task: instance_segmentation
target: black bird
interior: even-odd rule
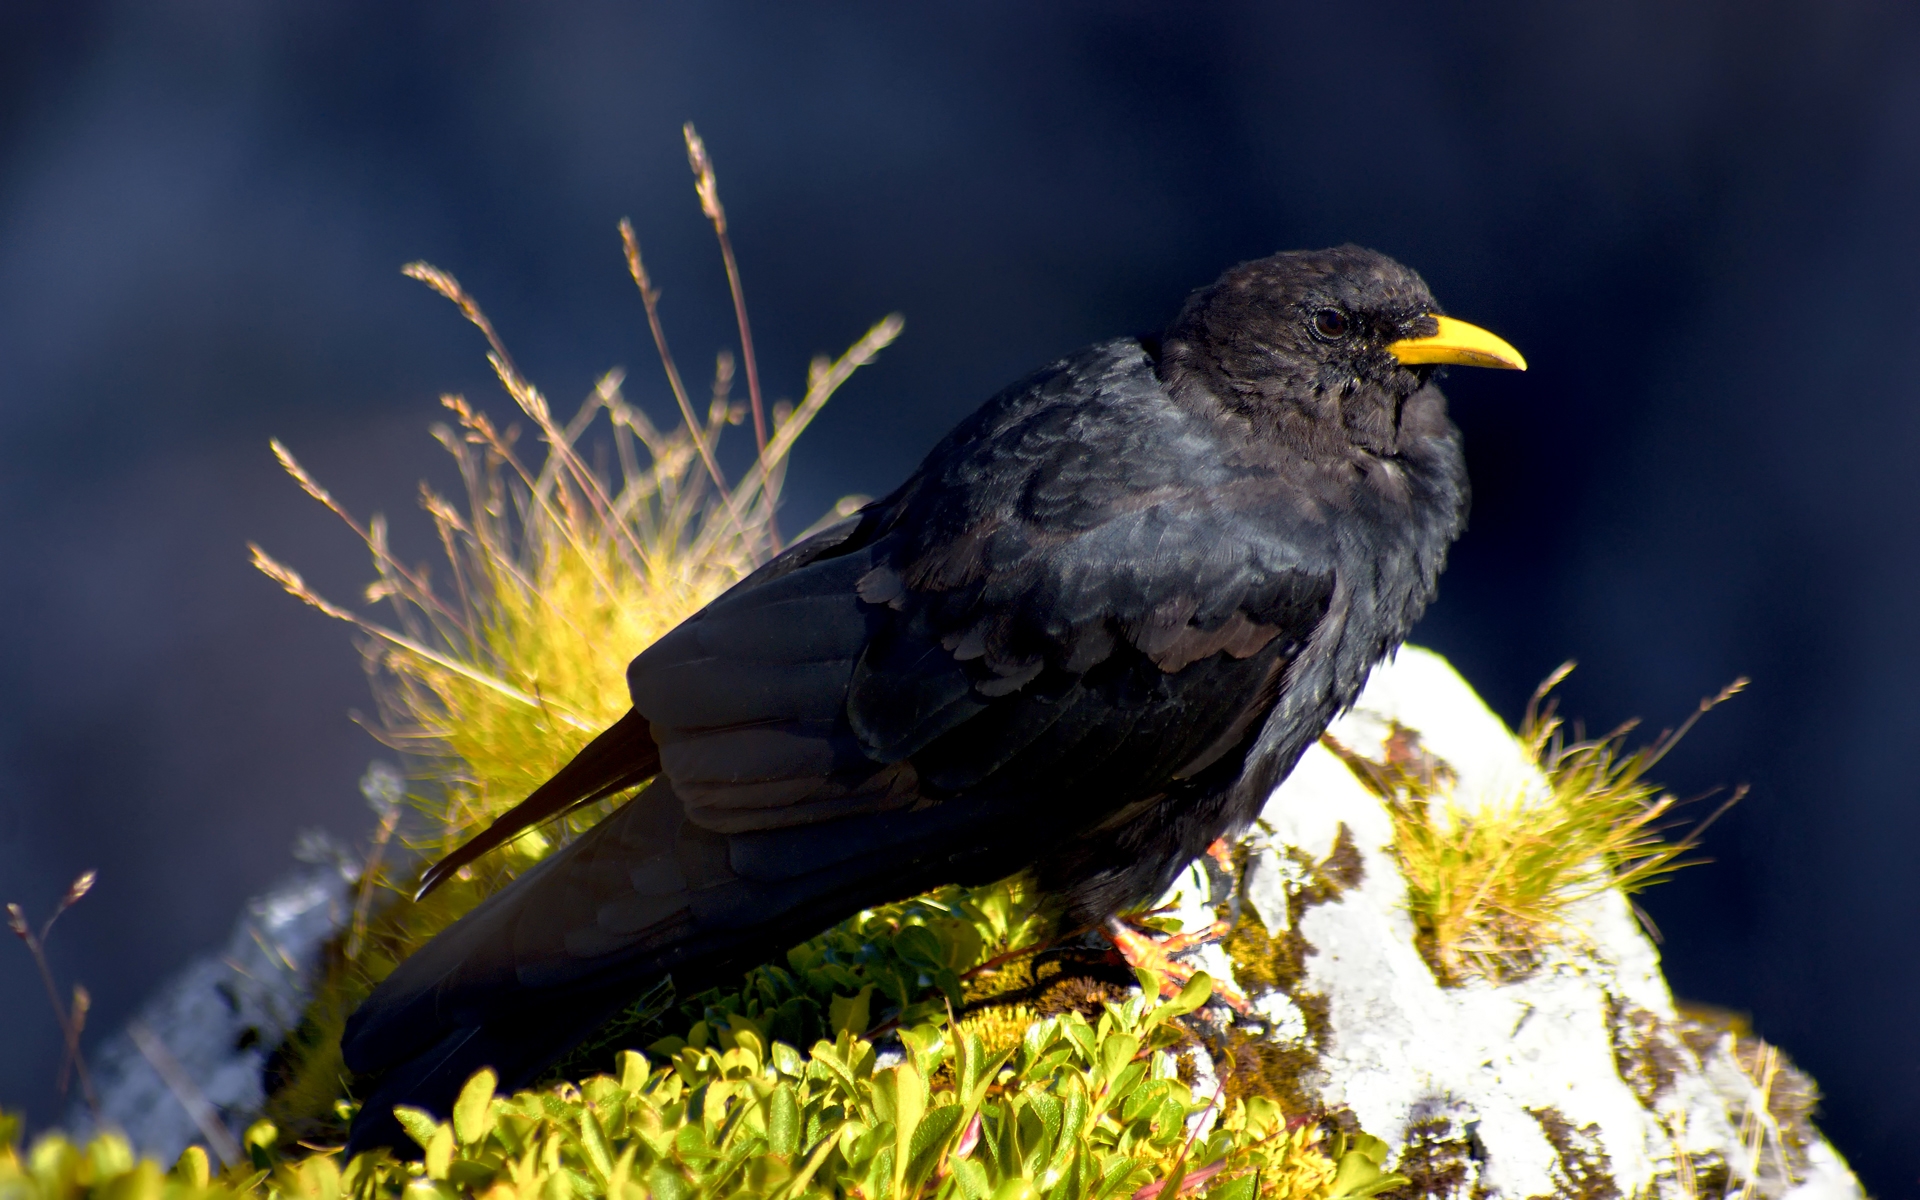
[[[634,708],[496,825],[428,872],[421,892],[514,834],[575,805],[653,781],[605,820],[476,908],[401,965],[351,1017],[342,1044],[350,1069],[380,1075],[353,1134],[355,1148],[399,1142],[396,1102],[444,1113],[471,1072],[492,1065],[504,1086],[522,1085],[664,974],[689,995],[862,909],[948,883],[982,884],[1025,869],[1062,900],[1069,920],[1096,924],[1158,893],[1217,837],[1242,827],[1425,608],[1469,504],[1460,438],[1430,377],[1441,363],[1525,368],[1514,348],[1484,330],[1443,316],[1418,275],[1381,254],[1347,245],[1244,262],[1192,296],[1160,337],[1112,339],[1073,353],[1007,388],[946,436],[895,493],[785,551],[635,658],[627,672]]]

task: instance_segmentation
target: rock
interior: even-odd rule
[[[227,1151],[264,1105],[263,1070],[267,1056],[298,1021],[311,994],[312,978],[320,950],[349,915],[355,868],[343,855],[328,855],[333,861],[301,868],[269,891],[248,902],[223,950],[193,960],[155,991],[126,1028],[105,1040],[89,1058],[101,1104],[99,1125],[123,1131],[139,1151],[169,1164],[189,1144],[210,1142],[203,1124],[211,1121],[228,1133]],[[82,1136],[97,1126],[90,1113],[76,1104],[64,1126]]]
[[[1189,929],[1248,906],[1266,930],[1257,947],[1237,934],[1195,956],[1215,976],[1244,979],[1259,1020],[1249,1027],[1269,1048],[1248,1060],[1292,1065],[1294,1101],[1350,1113],[1360,1127],[1398,1147],[1396,1169],[1414,1178],[1411,1196],[1601,1198],[1639,1196],[1861,1197],[1861,1189],[1842,1159],[1809,1122],[1813,1087],[1767,1046],[1683,1017],[1666,987],[1657,955],[1621,894],[1610,889],[1574,907],[1562,935],[1524,979],[1443,986],[1417,946],[1406,883],[1394,854],[1392,813],[1335,753],[1317,744],[1273,796],[1246,842],[1241,887],[1202,859],[1169,895]],[[1377,669],[1359,700],[1328,732],[1346,750],[1382,762],[1394,723],[1418,733],[1423,748],[1454,769],[1454,801],[1465,809],[1548,793],[1547,782],[1516,738],[1439,655],[1410,647]]]

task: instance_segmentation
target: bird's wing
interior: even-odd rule
[[[1012,766],[1034,787],[1035,754],[1059,771],[1103,745],[1100,762],[1131,765],[1143,782],[1182,777],[1216,758],[1272,698],[1277,668],[1320,619],[1332,590],[1331,545],[1314,514],[1261,473],[1222,460],[1219,441],[1169,400],[1138,342],[1096,346],[1009,389],[941,443],[909,484],[865,513],[857,530],[801,568],[733,590],[637,658],[628,674],[636,708],[650,719],[665,771],[696,822],[722,833],[784,828],[954,797]],[[1125,729],[1155,742],[1115,757],[1108,740]]]
[[[635,709],[593,739],[549,779],[526,798],[423,873],[414,898],[423,898],[464,866],[533,827],[583,805],[616,795],[644,783],[660,770],[660,755],[645,716]],[[736,590],[746,594],[829,553],[858,531],[859,520],[847,518],[795,544],[749,575]]]

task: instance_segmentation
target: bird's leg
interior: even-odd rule
[[[1214,840],[1207,848],[1205,852],[1225,874],[1231,877],[1235,874],[1236,869],[1231,856],[1231,849],[1226,839],[1222,837]]]
[[[1170,997],[1197,972],[1195,967],[1171,959],[1172,955],[1224,936],[1230,929],[1224,922],[1216,922],[1204,930],[1155,938],[1131,926],[1121,916],[1109,919],[1105,932],[1119,954],[1130,966],[1155,972],[1163,981],[1163,993]],[[1243,1014],[1251,1011],[1247,999],[1216,982],[1214,996]]]

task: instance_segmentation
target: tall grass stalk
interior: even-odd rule
[[[1568,663],[1544,681],[1529,703],[1518,737],[1549,782],[1546,794],[1469,807],[1454,801],[1449,771],[1393,768],[1362,773],[1389,804],[1421,947],[1439,979],[1453,985],[1475,976],[1497,980],[1521,977],[1539,965],[1545,947],[1570,935],[1573,907],[1611,888],[1632,895],[1699,859],[1688,859],[1708,826],[1745,793],[1739,788],[1713,814],[1677,838],[1670,838],[1679,801],[1645,777],[1703,715],[1745,687],[1743,678],[1703,701],[1683,723],[1635,751],[1625,750],[1632,722],[1600,738],[1569,737],[1549,693],[1573,668]]]

